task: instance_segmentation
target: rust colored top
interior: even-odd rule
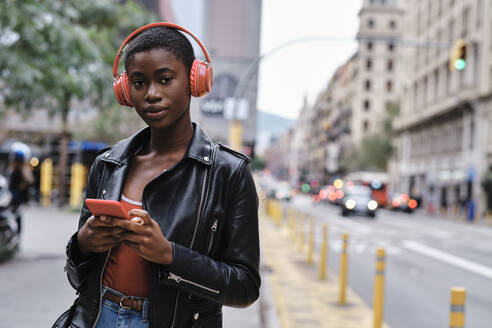
[[[112,249],[106,266],[103,278],[103,284],[106,286],[118,291],[123,294],[129,296],[148,297],[148,289],[149,265],[148,261],[139,256],[134,250],[123,244]],[[141,202],[132,201],[122,195],[121,203],[127,211],[134,209],[142,209]]]

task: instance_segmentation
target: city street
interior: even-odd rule
[[[349,284],[368,304],[372,303],[375,266],[377,247],[385,247],[387,256],[386,263],[385,321],[393,328],[408,328],[413,327],[430,328],[447,326],[449,322],[450,300],[450,288],[457,286],[466,287],[466,327],[481,328],[489,328],[492,321],[492,293],[492,259],[489,254],[492,247],[492,228],[485,226],[429,217],[418,212],[410,214],[380,210],[375,220],[359,216],[341,217],[339,207],[328,204],[313,205],[308,197],[301,196],[296,198],[288,205],[317,218],[316,241],[317,248],[320,243],[321,223],[328,223],[330,231],[330,243],[329,264],[332,270],[338,273],[339,253],[341,246],[341,234],[345,232],[349,233]]]

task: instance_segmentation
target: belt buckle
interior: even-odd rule
[[[119,304],[121,308],[129,310],[133,309],[132,307],[128,307],[124,305],[123,305],[122,301],[123,302],[125,298],[130,300],[131,299],[127,296],[122,296],[124,297],[121,297]]]

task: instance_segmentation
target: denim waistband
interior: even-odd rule
[[[126,296],[136,300],[141,300],[143,301],[141,314],[142,314],[142,320],[148,320],[148,310],[149,302],[148,298],[143,297],[131,296],[123,294],[115,290],[103,285],[102,288],[102,297],[108,291],[112,292],[111,293],[121,297]],[[127,311],[131,311],[139,313],[141,312],[131,309]]]

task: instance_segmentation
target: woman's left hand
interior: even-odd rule
[[[118,235],[122,238],[124,244],[133,249],[142,257],[151,262],[168,265],[173,261],[173,248],[172,244],[163,234],[157,222],[151,218],[147,211],[138,209],[133,209],[128,213],[132,220],[114,220],[114,225],[125,229],[126,230]]]

